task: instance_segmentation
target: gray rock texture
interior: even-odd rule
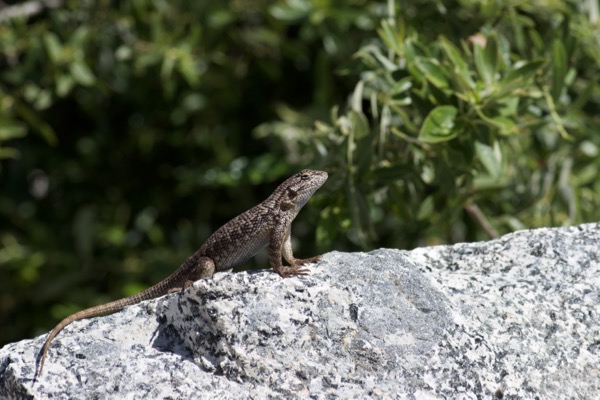
[[[522,231],[488,242],[416,249],[412,251],[379,250],[368,253],[327,253],[309,276],[283,279],[271,272],[224,274],[198,282],[185,291],[134,306],[111,316],[75,322],[58,335],[50,348],[42,376],[34,383],[35,362],[45,336],[10,344],[0,350],[0,398],[34,399],[155,399],[202,398],[221,399],[272,398],[491,399],[600,399],[600,224],[589,224],[576,227]]]

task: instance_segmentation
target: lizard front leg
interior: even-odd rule
[[[275,225],[272,231],[269,243],[269,258],[270,264],[274,271],[282,277],[287,277],[297,275],[309,275],[309,270],[304,268],[299,268],[303,260],[298,260],[293,257],[291,249],[291,237],[290,239],[291,224],[287,224],[283,222],[279,221]],[[292,266],[283,266],[282,261],[282,254],[291,265]]]
[[[293,256],[292,244],[291,239],[291,234],[288,232],[287,236],[282,248],[282,255],[290,264],[294,266],[298,266],[309,263],[318,262],[321,257],[317,256],[305,259],[298,259]]]

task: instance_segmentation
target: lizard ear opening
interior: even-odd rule
[[[289,188],[287,189],[288,193],[288,198],[291,200],[295,199],[298,195],[298,192],[292,189],[293,188]]]
[[[282,211],[286,211],[291,209],[294,208],[294,201],[297,197],[298,196],[298,192],[288,187],[287,190],[287,199],[281,202],[280,204],[280,208]]]

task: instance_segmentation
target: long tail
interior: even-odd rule
[[[147,300],[162,296],[175,289],[183,288],[190,276],[190,272],[196,263],[192,256],[170,276],[155,285],[132,296],[79,311],[63,319],[50,333],[44,344],[39,368],[35,378],[39,377],[43,368],[46,355],[52,341],[63,328],[75,321],[118,311],[127,306],[133,305],[145,300]]]

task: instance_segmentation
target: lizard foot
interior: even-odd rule
[[[307,275],[311,274],[309,270],[304,268],[299,268],[295,266],[285,267],[287,266],[282,266],[282,267],[274,271],[284,278],[292,276]]]

